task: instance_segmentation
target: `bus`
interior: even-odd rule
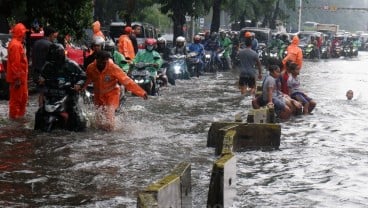
[[[317,31],[317,25],[320,23],[308,21],[306,22],[304,22],[303,25],[302,30],[305,31]]]

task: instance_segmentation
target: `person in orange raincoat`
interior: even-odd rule
[[[124,29],[123,34],[119,37],[118,42],[118,51],[122,54],[123,54],[126,59],[130,61],[134,59],[135,57],[135,53],[133,44],[129,36],[131,34],[132,30],[132,28],[128,26],[127,25]]]
[[[132,93],[145,99],[148,99],[146,92],[138,85],[124,73],[124,71],[115,64],[113,62],[110,58],[110,54],[105,51],[98,51],[96,55],[96,60],[88,66],[86,71],[87,79],[83,89],[86,89],[89,83],[93,83],[94,89],[94,103],[98,108],[102,110],[102,113],[97,121],[99,127],[105,130],[110,131],[114,129],[115,111],[119,105],[120,88],[118,83],[124,85],[127,90],[132,92]]]
[[[286,94],[289,94],[289,90],[287,86],[287,82],[288,78],[289,77],[287,68],[288,66],[287,62],[292,63],[296,63],[298,67],[296,68],[299,70],[301,69],[303,61],[303,54],[302,50],[299,46],[299,39],[297,35],[295,35],[292,40],[291,44],[288,46],[287,51],[287,55],[282,61],[283,66],[281,84],[281,91]]]
[[[101,25],[99,21],[95,21],[92,25],[93,35],[93,37],[99,36],[103,37],[104,41],[106,39],[104,35],[101,30]]]
[[[9,100],[9,119],[22,119],[26,112],[26,107],[28,99],[28,62],[23,44],[26,33],[26,27],[21,23],[17,23],[12,30],[12,39],[8,46],[8,54],[7,69],[6,80],[9,84],[10,99]]]

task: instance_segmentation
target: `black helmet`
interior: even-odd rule
[[[53,63],[62,64],[65,60],[65,52],[64,48],[61,44],[55,43],[54,43],[50,45],[46,59],[49,62]]]

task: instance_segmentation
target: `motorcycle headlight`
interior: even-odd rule
[[[174,73],[179,74],[180,72],[180,66],[179,65],[175,65],[174,68]]]
[[[210,54],[206,54],[205,57],[206,59],[210,59],[211,58]]]

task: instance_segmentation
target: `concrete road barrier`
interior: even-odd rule
[[[137,208],[149,208],[153,207],[164,208],[168,207],[177,208],[184,207],[188,208],[192,207],[192,200],[191,177],[191,167],[190,163],[182,162],[177,166],[166,176],[157,182],[152,183],[143,191],[139,192],[137,202]]]

